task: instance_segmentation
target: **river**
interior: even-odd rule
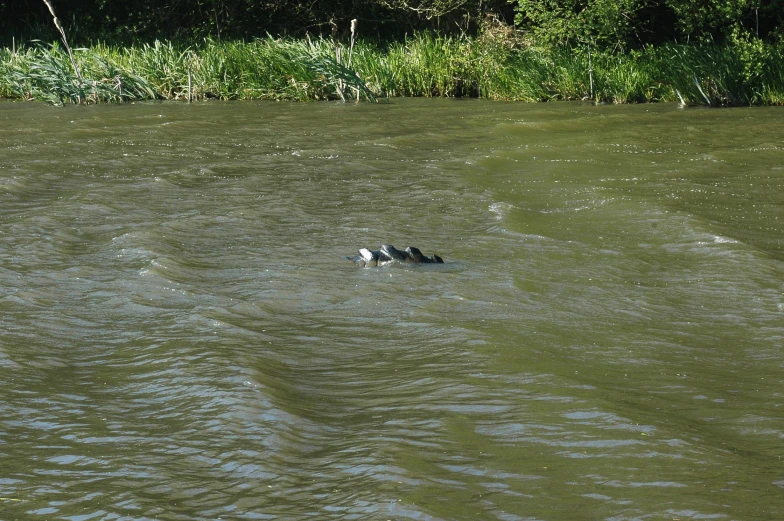
[[[577,103],[521,104],[464,100],[393,100],[380,104],[223,102],[194,104],[158,103],[56,108],[34,103],[0,103],[0,518],[4,520],[498,520],[502,521],[699,520],[779,521],[784,518],[784,116],[781,108],[705,109],[669,105],[596,106]],[[386,242],[444,257],[444,265],[355,266],[344,258]]]

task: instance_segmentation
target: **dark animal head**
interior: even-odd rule
[[[418,248],[409,246],[405,251],[413,261],[419,263],[423,262],[427,262],[426,258],[421,252]]]

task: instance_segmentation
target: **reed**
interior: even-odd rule
[[[58,30],[61,36],[63,44],[67,52],[74,70],[75,75],[79,81],[83,81],[79,68],[75,60],[71,49],[68,43],[65,31],[57,16],[53,6],[49,0],[43,0],[49,10],[52,16],[54,24]]]
[[[401,43],[393,44],[386,50],[384,60],[381,65],[387,68],[384,75],[390,83],[387,87],[390,95],[434,97],[432,96],[457,97],[475,94],[478,90],[476,68],[471,66],[475,60],[471,41],[467,38],[442,37],[428,33],[420,33]]]
[[[31,100],[42,100],[58,105],[66,103],[84,103],[117,102],[157,98],[154,91],[143,78],[95,52],[82,52],[78,49],[69,55],[55,43],[48,47],[40,45],[28,48],[18,49],[12,60],[3,60],[0,66],[0,92],[3,96]],[[81,74],[77,76],[75,70],[80,70]]]
[[[662,81],[680,91],[689,103],[705,103],[715,106],[778,105],[782,104],[784,93],[784,50],[781,46],[763,45],[759,42],[751,42],[750,46],[738,45],[666,46],[655,51],[655,58],[662,73]]]
[[[784,48],[750,39],[737,45],[668,45],[620,54],[577,48],[536,46],[533,42],[513,43],[491,38],[445,37],[430,33],[417,33],[403,41],[381,46],[356,38],[356,32],[348,43],[325,38],[283,39],[268,37],[246,42],[204,40],[191,46],[159,41],[129,48],[99,44],[67,53],[58,43],[17,45],[17,49],[0,49],[0,97],[45,100],[55,104],[115,102],[158,99],[186,100],[227,99],[309,100],[352,99],[368,101],[395,96],[476,96],[489,99],[530,101],[579,100],[614,103],[677,101],[715,106],[784,104]]]

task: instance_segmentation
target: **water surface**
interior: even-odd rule
[[[781,109],[684,110],[672,105],[598,106],[565,103],[532,105],[445,100],[395,100],[377,105],[260,103],[148,104],[56,108],[19,102],[0,105],[0,518],[86,520],[303,519],[528,520],[569,521],[661,519],[780,520],[784,515],[784,132]],[[383,241],[440,254],[447,264],[359,268],[342,259],[362,246],[377,248]]]

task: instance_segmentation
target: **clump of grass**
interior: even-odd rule
[[[715,106],[749,105],[754,95],[755,85],[744,82],[743,66],[729,47],[703,46],[667,46],[659,51],[660,65],[667,77],[666,81],[681,93],[687,101],[705,103]]]
[[[483,65],[482,69],[486,71],[481,78],[479,89],[482,96],[489,99],[532,102],[558,99],[560,95],[552,76],[554,64],[551,56],[532,48],[511,54],[505,57],[495,52],[483,53],[480,49],[480,61]]]
[[[167,99],[184,99],[187,95],[187,76],[188,72],[187,63],[189,56],[186,49],[179,49],[169,42],[164,43],[156,41],[151,45],[146,43],[139,47],[122,48],[118,49],[105,46],[98,46],[94,48],[95,52],[111,58],[114,62],[128,70],[132,70],[138,75],[146,80],[160,97]]]
[[[641,52],[618,55],[599,54],[596,58],[595,63],[596,78],[595,83],[595,97],[597,101],[612,103],[639,103],[669,100],[672,91],[663,87],[657,79],[659,72],[649,58]]]
[[[0,48],[0,98],[20,97],[15,92],[11,90],[11,84],[8,80],[8,76],[10,73],[10,69],[16,58],[16,49],[13,50],[5,48]]]
[[[738,41],[731,45],[667,46],[653,51],[663,73],[664,81],[683,94],[688,101],[700,103],[704,101],[714,106],[727,106],[773,104],[782,104],[784,93],[784,50],[781,45],[766,45],[759,41]]]
[[[434,96],[457,97],[472,95],[478,92],[474,54],[471,40],[464,37],[458,38],[437,36],[430,33],[420,33],[402,42],[391,45],[386,51],[382,63],[386,70],[385,76],[390,83],[387,87],[389,95],[418,96],[430,97]]]
[[[46,48],[39,45],[16,53],[14,57],[5,49],[1,55],[0,92],[3,96],[48,101],[55,104],[113,102],[161,98],[174,100],[215,98],[224,99],[290,99],[295,100],[353,98],[375,101],[376,95],[354,70],[338,62],[334,56],[334,43],[324,40],[312,42],[266,38],[247,43],[206,41],[199,47],[180,47],[170,42],[119,49],[100,44],[87,49],[75,49],[74,56],[83,77],[76,77],[67,57],[56,43]]]
[[[49,47],[37,46],[19,50],[5,62],[1,69],[0,92],[8,93],[13,97],[29,100],[42,100],[58,105],[66,103],[85,103],[116,102],[146,99],[154,99],[157,95],[144,79],[93,52],[76,49],[72,58],[55,43]],[[73,67],[74,62],[78,65],[78,69]],[[79,69],[82,73],[77,75]]]
[[[187,90],[189,70],[192,77],[192,95],[197,99],[211,98],[226,99],[282,99],[299,100],[341,98],[348,96],[346,89],[352,89],[356,97],[373,101],[374,94],[357,75],[355,71],[336,61],[334,57],[334,44],[326,40],[307,41],[286,39],[280,40],[269,37],[248,43],[207,41],[196,47],[180,48],[171,43],[160,42],[126,50],[118,56],[118,61],[148,79],[166,99],[186,99],[189,94]]]
[[[511,31],[477,38],[440,36],[430,33],[420,33],[382,48],[368,42],[356,41],[351,47],[332,39],[277,39],[269,37],[246,42],[204,41],[190,47],[162,41],[124,49],[97,43],[88,49],[74,49],[74,66],[58,44],[25,46],[15,51],[0,48],[0,96],[51,101],[56,104],[114,102],[156,99],[191,100],[209,99],[368,100],[393,96],[474,96],[498,100],[547,101],[556,100],[590,100],[613,103],[675,101],[682,97],[686,102],[715,105],[784,104],[784,49],[749,38],[734,45],[668,45],[626,53],[590,52],[587,48],[539,47]],[[73,70],[81,70],[83,78],[76,77]]]
[[[784,49],[769,45],[746,48],[738,45],[708,46],[667,45],[623,54],[594,52],[590,64],[585,50],[561,47],[538,49],[534,47],[520,50],[504,58],[492,58],[497,71],[488,77],[481,89],[482,95],[489,98],[530,100],[534,101],[591,99],[598,102],[623,103],[674,101],[679,99],[678,93],[689,103],[722,106],[782,104],[784,91]],[[589,70],[592,71],[593,89],[590,88]]]

